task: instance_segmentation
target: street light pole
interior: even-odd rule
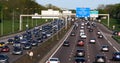
[[[3,9],[1,9],[1,35],[3,35]]]
[[[15,13],[13,8],[13,13],[12,24],[12,31],[14,34],[14,15]]]

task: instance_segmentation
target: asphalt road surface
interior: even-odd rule
[[[75,57],[75,53],[77,48],[82,48],[86,51],[85,52],[86,63],[94,63],[95,59],[95,57],[97,54],[101,54],[105,56],[106,58],[106,63],[120,63],[120,61],[112,61],[112,59],[111,61],[113,52],[118,51],[120,51],[120,46],[115,40],[111,38],[112,34],[111,31],[110,31],[105,27],[99,23],[97,23],[97,27],[94,27],[94,28],[93,32],[89,32],[86,26],[87,25],[84,25],[84,29],[87,36],[87,37],[88,38],[84,39],[85,43],[85,45],[81,47],[76,46],[78,40],[80,39],[79,34],[80,32],[78,31],[82,28],[80,28],[81,21],[79,21],[79,26],[77,30],[72,30],[77,34],[74,36],[69,36],[67,39],[67,41],[71,42],[70,43],[70,47],[67,47],[61,46],[57,52],[52,56],[55,57],[59,58],[61,63],[74,63],[75,61],[74,62]],[[101,50],[101,46],[104,45],[108,45],[109,47],[109,52],[102,52]],[[98,36],[97,37],[97,32],[98,30],[101,31],[104,37],[105,38],[101,39],[97,38]],[[90,38],[96,38],[96,44],[90,44],[89,41]]]

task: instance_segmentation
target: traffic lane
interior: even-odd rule
[[[70,42],[70,47],[65,47],[61,46],[61,47],[53,57],[56,57],[60,59],[61,63],[73,63],[74,61],[74,54],[73,54],[75,49],[76,43],[76,42],[78,39],[79,34],[78,30],[80,29],[77,29],[76,34],[75,36],[70,36],[66,39]],[[73,31],[74,31],[74,30],[73,29]]]
[[[98,28],[103,31],[105,31],[103,32],[111,35],[112,33],[112,31],[111,31],[102,24],[98,23],[96,23]]]
[[[91,63],[93,63],[95,61],[95,57],[97,54],[101,54],[99,51],[99,44],[98,46],[97,42],[94,44],[90,44],[89,42],[91,38],[96,38],[94,34],[94,30],[93,32],[89,32],[87,28],[86,31],[88,32],[86,32],[88,36],[86,37],[88,37],[86,41],[87,41],[87,45],[88,53],[87,52],[88,56],[89,59],[87,60]]]
[[[10,59],[10,61],[8,62],[12,63],[18,59],[22,57],[21,56],[25,55],[26,54],[28,53],[26,52],[36,48],[37,46],[33,46],[32,49],[28,50],[23,50],[23,54],[21,55],[13,55],[12,52],[14,47],[12,46],[14,45],[8,45],[10,49],[10,51],[5,53],[0,53],[2,54],[6,54]],[[38,43],[38,46],[42,45],[42,43],[49,39],[50,37],[46,39],[41,43]],[[23,47],[23,43],[21,47],[22,49]],[[14,58],[16,59],[13,59]]]
[[[107,31],[109,30],[104,27],[106,26],[102,26],[97,28],[99,30],[100,30],[105,37],[105,38],[111,46],[115,46],[113,47],[118,51],[120,51],[120,44],[115,41],[112,37],[112,34],[108,35],[105,31]],[[98,25],[100,25],[99,23]],[[103,28],[104,30],[102,30]],[[104,29],[104,28],[105,28],[106,29]]]
[[[106,58],[107,59],[107,63],[118,63],[115,61],[110,60],[112,59],[112,56],[113,52],[117,51],[112,47],[114,46],[111,46],[105,38],[101,39],[97,38],[97,39],[98,41],[98,45],[99,43],[100,47],[103,45],[108,45],[109,47],[109,52],[102,52]],[[97,33],[98,30],[99,29],[95,29],[96,32]],[[96,34],[96,38],[97,36],[97,34]],[[101,50],[100,49],[100,51],[101,51]]]
[[[101,31],[104,37],[111,46],[113,46],[115,50],[120,51],[120,44],[115,41],[112,37],[112,34],[109,35],[106,33],[105,32],[107,29],[102,30],[102,27],[97,27],[97,29]]]

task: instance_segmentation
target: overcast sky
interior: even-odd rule
[[[40,4],[44,5],[48,4],[52,4],[59,7],[64,8],[72,9],[76,9],[76,7],[88,7],[92,9],[94,9],[98,7],[98,5],[103,4],[107,5],[105,4],[111,4],[120,3],[120,0],[36,0],[36,2],[38,2]]]

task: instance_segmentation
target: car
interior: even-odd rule
[[[23,53],[23,51],[21,47],[14,47],[13,51],[12,52],[13,55],[22,55]]]
[[[19,41],[21,42],[19,43],[24,44],[28,42],[28,40],[27,39],[23,39]]]
[[[63,46],[65,46],[69,47],[70,45],[69,41],[64,41]]]
[[[101,39],[104,37],[102,36],[104,35],[100,34],[99,33],[98,38],[102,38]]]
[[[85,55],[85,50],[81,48],[76,50],[76,55],[74,56],[79,57],[84,57]]]
[[[5,42],[0,42],[0,48],[4,47],[5,46]]]
[[[38,46],[38,42],[35,40],[33,40],[30,42],[32,46]]]
[[[90,29],[91,27],[92,26],[87,26],[87,29]]]
[[[14,36],[14,40],[16,41],[19,41],[20,40],[20,36],[19,35],[15,35],[17,36]]]
[[[109,50],[109,46],[107,45],[102,45],[101,50],[101,51],[106,52],[110,51]]]
[[[18,41],[16,42],[14,42],[13,47],[21,47],[21,43]]]
[[[1,52],[9,52],[10,50],[11,49],[7,46],[5,46],[1,48]]]
[[[91,28],[90,27],[89,32],[93,32],[93,29]]]
[[[99,54],[95,56],[95,63],[106,63],[106,59],[104,55]]]
[[[28,50],[32,48],[32,45],[29,43],[25,43],[23,46],[24,51],[25,50]]]
[[[75,32],[71,32],[70,36],[75,36]]]
[[[75,59],[75,63],[85,63],[85,61],[86,61],[84,57],[76,57]]]
[[[82,40],[78,40],[77,45],[78,46],[84,46],[84,41]]]
[[[80,33],[83,32],[85,31],[82,29],[80,29]]]
[[[9,57],[8,56],[4,54],[0,54],[0,63],[9,63]]]
[[[84,27],[82,26],[79,28],[84,29]]]
[[[114,52],[113,55],[112,60],[116,61],[120,61],[120,52]]]
[[[89,41],[89,43],[94,44],[96,43],[96,39],[95,38],[91,38]]]
[[[97,31],[97,35],[100,35],[102,33],[99,31]]]
[[[114,35],[118,35],[119,31],[113,31],[112,35],[113,34]]]
[[[82,38],[80,39],[86,39],[88,37],[84,34],[83,33],[80,37]]]
[[[60,62],[59,58],[52,58],[48,59],[47,63],[60,63]]]
[[[81,23],[82,26],[84,26],[84,23]]]
[[[14,42],[14,40],[12,39],[8,39],[8,44],[13,44]]]
[[[43,41],[44,40],[40,37],[36,39],[38,43],[42,43]]]

